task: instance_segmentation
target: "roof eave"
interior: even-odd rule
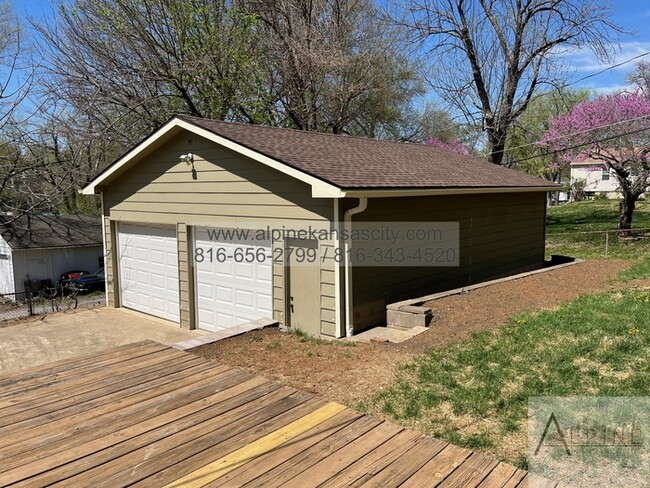
[[[452,195],[485,194],[520,193],[561,191],[562,185],[550,185],[544,186],[529,187],[525,186],[519,187],[465,187],[431,188],[402,188],[398,189],[382,188],[375,189],[371,188],[345,189],[341,192],[343,197],[357,198],[362,197],[376,198],[385,197],[420,196],[439,196]]]

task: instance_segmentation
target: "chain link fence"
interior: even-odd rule
[[[650,252],[650,229],[633,229],[621,232],[615,228],[611,229],[592,231],[570,231],[556,232],[548,231],[546,237],[546,249],[547,253],[567,255],[580,258],[630,258],[641,257],[642,254]]]
[[[18,293],[0,295],[0,323],[8,321],[23,319],[32,316],[38,316],[64,310],[56,300],[48,299],[42,296],[37,292],[33,293],[23,291]],[[92,308],[105,305],[105,294],[101,291],[86,295],[77,295],[76,308]],[[66,308],[74,308],[67,305]]]

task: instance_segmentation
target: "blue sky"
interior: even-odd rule
[[[615,53],[614,62],[601,64],[593,54],[587,52],[577,53],[567,57],[567,61],[574,69],[572,79],[577,80],[585,76],[596,73],[613,64],[617,64],[650,51],[650,2],[646,0],[615,0],[610,1],[615,11],[614,16],[612,20],[631,33],[622,35],[619,53]],[[626,87],[626,77],[635,67],[637,60],[594,76],[582,82],[578,82],[575,86],[584,86],[602,92],[612,92]],[[639,58],[650,63],[650,54]]]
[[[613,62],[604,64],[598,62],[594,55],[588,52],[580,52],[565,56],[567,63],[572,69],[569,82],[577,80],[585,76],[601,71],[611,64],[622,62],[636,56],[650,51],[650,2],[646,0],[611,0],[614,11],[613,20],[632,33],[622,35],[619,53],[615,53],[615,58]],[[631,62],[620,67],[612,69],[575,84],[576,87],[587,87],[605,93],[626,87],[626,77],[634,68],[636,62]],[[39,18],[49,15],[53,9],[50,0],[14,0],[14,11],[21,17],[29,15]],[[650,55],[640,58],[650,62]]]

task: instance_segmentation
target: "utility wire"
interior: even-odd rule
[[[604,129],[626,123],[649,118],[650,114],[647,114],[633,118],[622,120],[590,128],[564,135],[559,136],[549,139],[528,143],[498,151],[494,151],[493,154],[504,153],[504,152],[531,146],[536,146],[543,142],[559,140],[565,139],[595,130]],[[642,130],[646,130],[650,131],[650,127],[646,127]]]
[[[548,152],[543,156],[549,156],[561,153],[569,150],[576,149],[587,146],[589,146],[595,143],[604,142],[628,135],[632,135],[638,133],[650,130],[645,127],[629,131],[627,131],[622,133],[609,136],[598,139],[595,139],[586,143],[582,143],[574,145],[561,149]],[[540,155],[536,155],[534,156],[530,156],[513,161],[513,164],[515,164],[540,157]]]
[[[560,90],[594,77],[616,68],[637,60],[643,57],[650,55],[650,51],[646,51],[630,58],[602,69],[601,70],[584,76],[576,80],[564,84],[554,89]],[[484,113],[481,111],[475,111],[467,114],[463,114],[452,118],[452,121],[459,118],[466,118],[474,115],[478,115]],[[528,103],[529,103],[545,95],[550,92],[545,92],[532,96]],[[455,125],[439,129],[436,133],[442,133],[448,130],[455,128]],[[503,151],[511,150],[509,148]]]

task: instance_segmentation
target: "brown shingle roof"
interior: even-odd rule
[[[50,216],[40,215],[33,215],[28,217],[24,215],[17,218],[6,216],[0,216],[0,234],[13,249],[32,249],[91,246],[102,245],[102,230],[100,217],[69,215]]]
[[[422,144],[395,142],[253,125],[238,124],[181,115],[178,118],[341,188],[468,188],[521,187],[540,188],[554,185],[542,179],[492,164],[482,159],[458,154]]]

